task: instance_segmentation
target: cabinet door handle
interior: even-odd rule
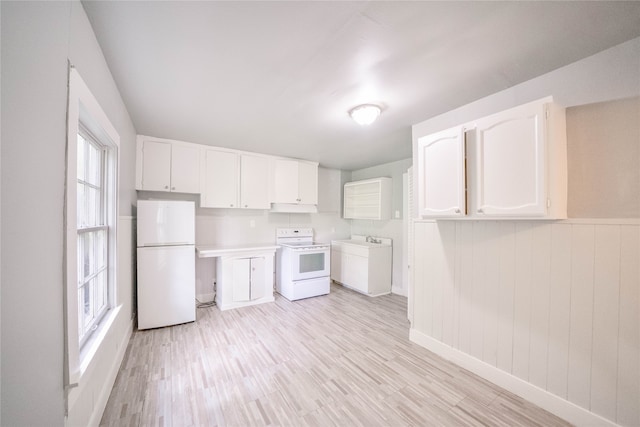
[[[483,209],[479,208],[478,210],[477,208],[477,212],[480,213],[484,213]]]
[[[169,186],[166,186],[163,188],[168,189],[169,189]]]
[[[455,213],[459,213],[462,211],[459,209],[455,209]]]
[[[230,207],[233,207],[235,205],[231,204],[230,203]]]
[[[246,205],[243,207],[248,208],[248,205],[244,204]]]
[[[299,202],[302,200],[299,198],[297,198],[296,201]]]
[[[170,189],[174,190],[177,188],[173,187]]]

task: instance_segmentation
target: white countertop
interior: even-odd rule
[[[373,248],[378,247],[384,247],[392,245],[392,239],[390,238],[379,237],[369,236],[375,238],[379,243],[368,242],[366,241],[367,237],[363,235],[352,235],[351,239],[337,240],[333,240],[332,243],[348,244],[361,246]]]
[[[196,246],[196,251],[199,258],[218,257],[246,252],[271,251],[277,250],[279,246],[273,243],[266,243],[262,244],[247,244],[226,246],[214,245],[200,245]]]

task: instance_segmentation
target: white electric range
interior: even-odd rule
[[[277,228],[276,233],[276,244],[280,246],[277,252],[276,285],[276,291],[291,301],[327,294],[330,292],[330,244],[313,242],[313,228]]]

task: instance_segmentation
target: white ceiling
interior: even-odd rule
[[[136,128],[139,134],[319,161],[322,166],[351,170],[411,157],[411,125],[639,36],[640,32],[640,2],[244,2],[86,1],[82,2]],[[348,118],[347,111],[360,103],[378,103],[385,109],[377,122],[368,127],[361,127]]]

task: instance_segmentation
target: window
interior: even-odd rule
[[[116,258],[119,136],[98,103],[75,69],[71,66],[69,76],[69,95],[67,131],[67,158],[65,228],[65,387],[68,392],[78,382],[110,327],[119,308],[116,292]]]
[[[77,203],[76,208],[77,240],[78,316],[78,335],[80,347],[86,341],[110,307],[109,303],[108,246],[110,229],[107,223],[108,212],[107,207],[110,202],[106,188],[107,179],[106,162],[108,148],[101,144],[86,131],[82,130],[78,133],[77,144]]]

